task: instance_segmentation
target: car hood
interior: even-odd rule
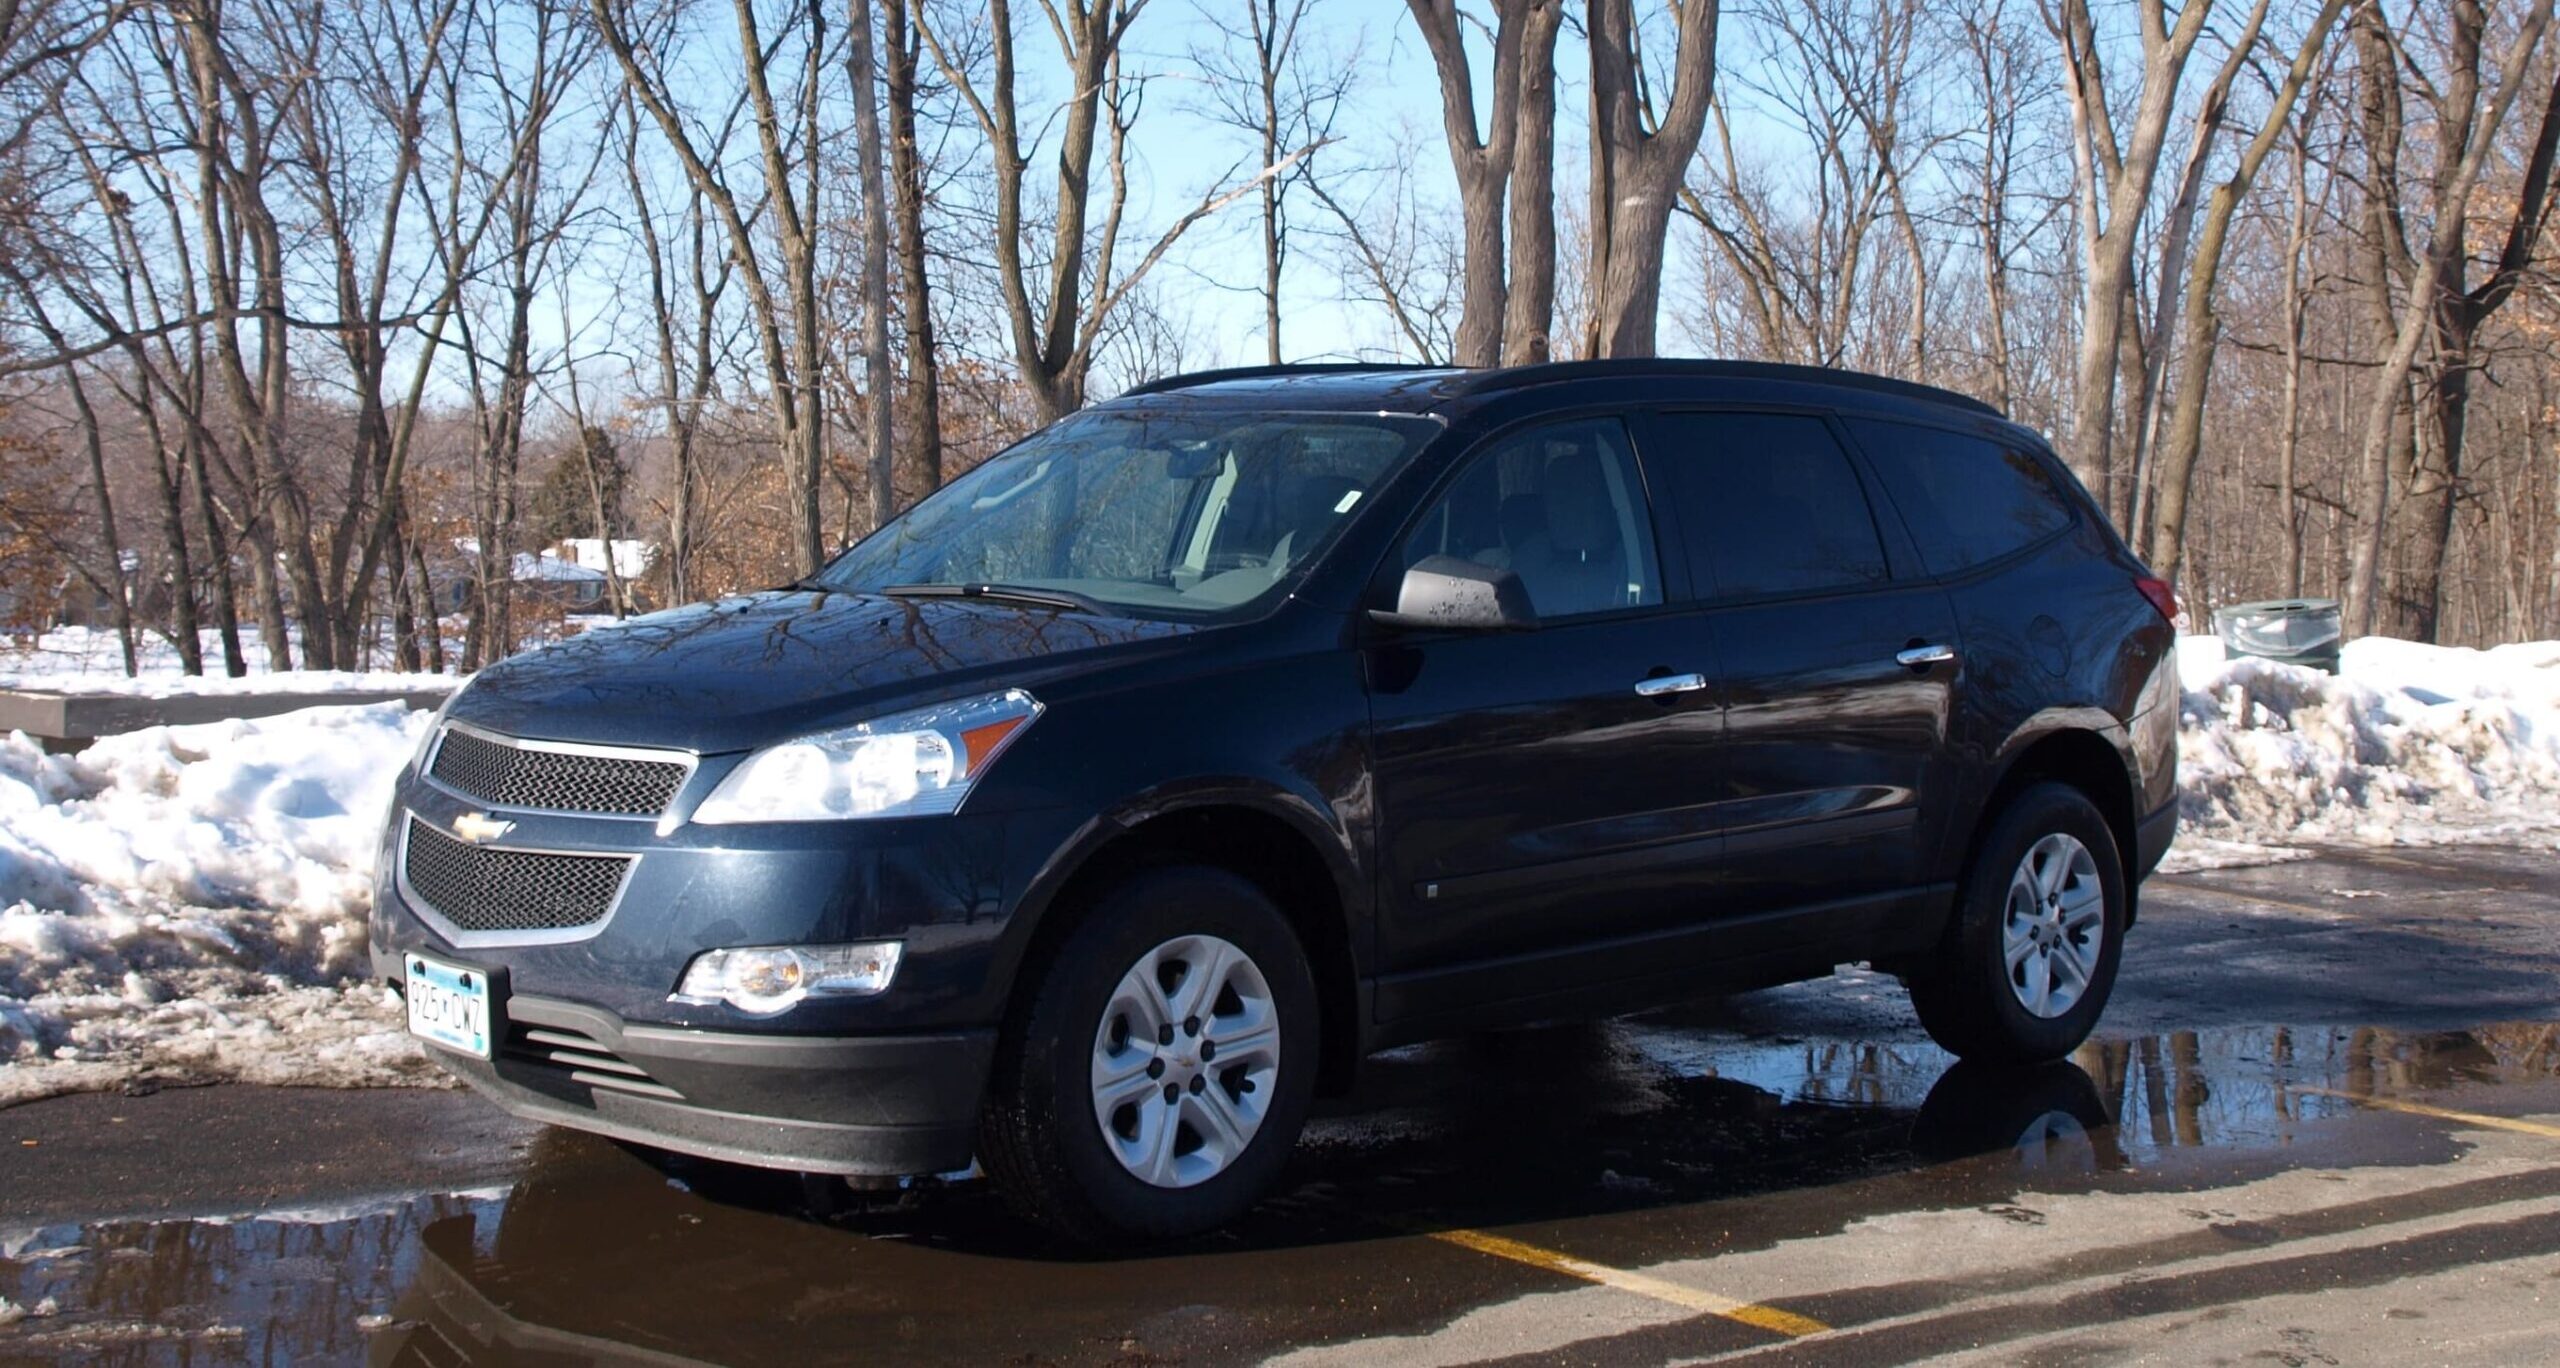
[[[591,743],[678,747],[708,753],[745,749],[870,715],[910,699],[919,703],[983,688],[1030,685],[1098,663],[1094,656],[1174,643],[1197,629],[1187,625],[955,599],[897,599],[857,594],[786,591],[729,598],[634,618],[508,658],[480,671],[454,706],[452,717],[510,735]]]

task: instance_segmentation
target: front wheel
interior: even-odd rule
[[[2119,850],[2103,815],[2079,789],[2048,781],[2024,789],[1995,818],[1967,871],[1951,926],[1937,951],[1910,978],[1911,997],[1923,1025],[1942,1047],[1966,1059],[2029,1065],[2060,1059],[2088,1038],[2111,992],[2121,952],[2127,890]]]
[[[1104,895],[1044,967],[1034,966],[1024,984],[1035,996],[1014,1021],[1000,1050],[982,1119],[981,1149],[989,1175],[1009,1206],[1023,1217],[1080,1243],[1183,1237],[1215,1228],[1239,1215],[1270,1187],[1303,1125],[1316,1073],[1315,993],[1306,958],[1289,923],[1254,885],[1222,870],[1185,866],[1142,874]]]

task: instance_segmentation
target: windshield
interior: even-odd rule
[[[1025,439],[937,492],[836,559],[813,583],[856,593],[1019,592],[1024,596],[1136,616],[1227,617],[1282,591],[1329,542],[1362,498],[1409,453],[1440,429],[1433,419],[1393,415],[1192,413],[1096,413],[1072,417]]]

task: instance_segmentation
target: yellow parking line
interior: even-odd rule
[[[2445,1120],[2478,1127],[2502,1130],[2560,1140],[2560,1126],[2537,1122],[2440,1108],[2420,1103],[2377,1097],[2318,1087],[2290,1086],[2287,1091],[2345,1099],[2361,1106]]]
[[[1717,1316],[1793,1338],[1825,1332],[1830,1327],[1811,1318],[1767,1306],[1743,1302],[1640,1273],[1621,1270],[1579,1259],[1561,1252],[1472,1229],[1430,1231],[1431,1238],[1483,1254],[1568,1276],[1585,1282],[1639,1295],[1692,1311]]]

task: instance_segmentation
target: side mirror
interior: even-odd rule
[[[1432,555],[1405,571],[1394,610],[1371,610],[1371,619],[1385,625],[1418,630],[1499,631],[1533,629],[1538,623],[1524,586],[1514,572],[1447,555]]]

